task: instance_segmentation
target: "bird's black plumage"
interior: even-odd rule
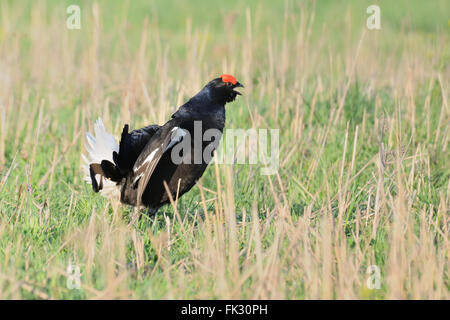
[[[233,89],[243,86],[231,76],[224,75],[209,82],[202,90],[183,105],[174,113],[169,121],[162,126],[152,125],[128,133],[128,125],[124,125],[119,147],[119,152],[114,151],[112,156],[113,162],[103,159],[100,164],[96,163],[90,163],[90,174],[94,191],[99,192],[102,187],[103,178],[114,181],[120,189],[120,201],[133,206],[144,206],[149,208],[149,212],[155,213],[162,205],[169,203],[170,199],[165,187],[164,182],[173,197],[180,196],[189,191],[203,174],[208,164],[208,159],[201,158],[201,161],[194,162],[195,152],[203,154],[205,149],[212,141],[202,141],[200,145],[195,144],[194,131],[195,122],[200,122],[202,138],[207,129],[216,129],[221,134],[215,138],[219,140],[225,124],[225,104],[234,100],[239,93]],[[172,149],[185,138],[181,135],[190,134],[190,157],[191,161],[179,163],[174,162],[172,156]],[[217,147],[218,141],[214,141],[213,148],[209,147],[208,151],[211,151]],[[98,173],[100,177],[100,184],[95,178]]]

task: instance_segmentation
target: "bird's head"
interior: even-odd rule
[[[241,95],[241,93],[233,89],[240,87],[245,87],[240,83],[231,75],[227,74],[224,74],[219,77],[214,79],[205,86],[209,89],[211,97],[221,102],[225,103],[234,101],[237,95]]]

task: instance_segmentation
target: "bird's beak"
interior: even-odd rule
[[[240,82],[237,82],[234,86],[234,88],[236,88],[240,87],[244,88],[244,84],[243,86]],[[238,95],[243,95],[239,92],[234,90],[232,91]]]

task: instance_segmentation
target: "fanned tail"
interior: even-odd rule
[[[95,192],[99,192],[106,197],[117,197],[120,193],[120,189],[116,182],[120,180],[120,177],[116,175],[113,157],[114,152],[119,153],[119,146],[113,136],[107,132],[101,118],[98,118],[94,125],[94,131],[95,137],[88,132],[86,132],[87,144],[85,145],[87,153],[82,155],[83,163],[82,167],[85,175],[84,180],[91,184]]]

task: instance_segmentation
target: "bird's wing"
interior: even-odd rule
[[[186,134],[185,130],[180,128],[177,124],[180,121],[172,120],[157,131],[144,148],[133,167],[134,178],[133,183],[138,183],[137,200],[139,205],[142,199],[143,193],[157,165],[164,153],[173,147],[177,143],[181,141],[182,137]]]
[[[157,125],[151,125],[140,129],[134,130],[128,134],[128,125],[125,125],[122,132],[118,154],[116,151],[113,155],[113,158],[116,165],[123,174],[127,172],[131,171],[136,161],[146,145],[151,138],[158,130],[161,127]]]

